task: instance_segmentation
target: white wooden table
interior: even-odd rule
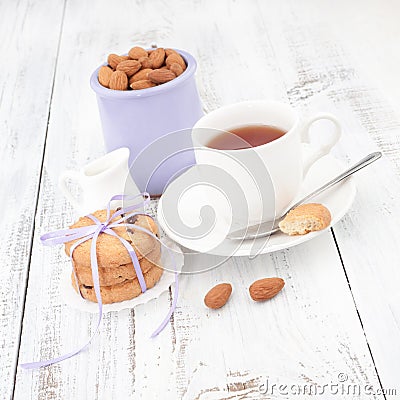
[[[2,224],[0,246],[0,399],[230,399],[309,398],[277,391],[262,394],[267,383],[292,385],[349,383],[361,386],[361,395],[329,394],[314,396],[323,399],[400,399],[400,237],[399,233],[400,165],[400,54],[398,50],[400,3],[388,0],[292,1],[149,1],[30,0],[0,1],[0,43],[2,66],[0,76],[0,160]],[[245,258],[233,258],[220,268],[196,276],[182,276],[177,310],[166,329],[154,341],[148,338],[152,328],[164,317],[171,303],[171,293],[134,310],[106,315],[99,334],[87,352],[62,363],[35,372],[20,370],[18,363],[53,357],[79,346],[95,329],[96,317],[67,308],[59,294],[60,274],[69,264],[58,248],[43,248],[38,239],[42,233],[67,226],[73,219],[72,209],[57,189],[57,176],[66,168],[76,168],[103,153],[102,138],[94,92],[89,87],[89,75],[109,52],[123,52],[135,43],[146,45],[153,43],[187,49],[199,62],[197,77],[201,97],[207,110],[245,99],[272,98],[287,101],[303,112],[327,111],[338,115],[344,127],[344,135],[334,155],[349,163],[369,152],[382,150],[384,158],[355,177],[359,193],[351,210],[339,224],[314,240],[297,247],[249,260]],[[257,278],[280,275],[287,282],[283,292],[268,303],[254,304],[246,294],[248,286]],[[236,289],[229,304],[218,312],[210,312],[201,304],[206,291],[219,281],[230,281]],[[365,385],[372,387],[376,395],[365,394]]]

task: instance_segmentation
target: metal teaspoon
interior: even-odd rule
[[[227,236],[228,239],[237,240],[241,240],[254,239],[268,236],[279,231],[279,224],[285,217],[290,210],[304,203],[310,199],[320,194],[335,185],[347,178],[356,172],[382,157],[382,152],[375,152],[368,155],[351,167],[339,175],[300,200],[293,205],[278,218],[273,221],[267,221],[257,225],[249,226],[250,227],[230,232]]]

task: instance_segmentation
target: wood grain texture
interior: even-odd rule
[[[322,385],[326,382],[337,381],[338,372],[346,373],[352,381],[379,387],[373,364],[363,339],[363,335],[343,271],[338,265],[340,261],[330,234],[326,234],[297,248],[258,257],[250,263],[246,257],[232,259],[220,267],[205,274],[183,277],[180,306],[174,317],[177,339],[178,394],[177,398],[190,399],[224,399],[236,396],[246,398],[276,398],[261,395],[258,387],[268,379],[277,384],[299,384],[307,382],[315,382]],[[285,289],[269,302],[253,303],[247,289],[254,280],[266,277],[280,276],[286,280]],[[231,282],[233,291],[230,301],[221,310],[207,310],[202,303],[203,297],[210,287],[225,281]],[[316,248],[323,250],[319,258],[315,256]]]
[[[21,362],[52,357],[76,348],[87,340],[95,326],[97,316],[77,312],[64,305],[59,293],[60,276],[62,269],[70,267],[60,248],[45,248],[37,241],[41,233],[70,225],[76,217],[57,189],[56,178],[65,168],[76,168],[104,152],[95,96],[89,85],[90,74],[105,57],[108,51],[128,49],[131,43],[128,20],[125,29],[121,28],[121,21],[110,10],[109,3],[105,2],[94,9],[91,2],[67,2],[57,70],[38,208],[35,235],[26,305],[20,358]],[[100,334],[94,341],[89,350],[67,362],[38,371],[30,372],[19,370],[16,380],[15,398],[58,399],[132,398],[136,393],[153,391],[152,384],[157,376],[157,366],[161,365],[163,373],[171,370],[171,329],[170,325],[156,341],[151,341],[149,336],[166,315],[171,303],[167,292],[160,300],[137,308],[132,312],[112,313],[105,315]],[[136,4],[130,12],[136,14],[140,9]],[[150,376],[146,380],[147,362]],[[109,31],[105,35],[104,28],[107,24]],[[88,26],[88,14],[92,18]],[[129,8],[131,1],[124,4]]]
[[[0,176],[1,185],[0,202],[2,209],[2,229],[0,233],[0,254],[2,255],[0,292],[0,398],[7,399],[12,395],[16,365],[19,348],[19,336],[24,305],[27,274],[29,265],[34,218],[42,161],[48,116],[63,8],[63,1],[44,1],[39,3],[31,1],[22,2],[0,2],[0,49],[2,61],[2,72],[0,76],[0,157],[1,161]]]
[[[333,36],[340,11],[344,14],[348,5],[341,1],[330,18],[328,2],[260,1],[193,1],[189,8],[183,0],[144,2],[119,1],[114,8],[104,0],[96,2],[67,0],[61,38],[36,220],[19,360],[23,362],[57,356],[82,344],[95,327],[96,317],[75,311],[65,306],[59,294],[60,274],[69,264],[58,248],[43,248],[37,240],[41,233],[66,226],[75,219],[72,210],[56,188],[56,178],[62,170],[79,166],[103,153],[101,133],[95,98],[88,84],[90,74],[109,52],[125,52],[133,43],[147,45],[152,42],[186,49],[194,54],[199,63],[197,80],[205,108],[210,111],[224,104],[247,99],[272,98],[288,101],[303,112],[330,111],[339,116],[345,128],[344,138],[334,152],[344,160],[352,160],[380,146],[390,157],[358,177],[359,192],[356,204],[348,215],[334,230],[296,248],[258,257],[251,261],[246,258],[231,259],[219,268],[203,274],[181,276],[179,304],[169,326],[154,340],[149,339],[150,334],[166,313],[171,302],[171,293],[165,293],[157,300],[133,310],[106,315],[99,335],[86,352],[68,361],[39,371],[29,372],[17,370],[15,399],[108,399],[112,398],[167,399],[294,398],[261,394],[258,387],[268,379],[275,384],[314,383],[321,385],[337,382],[339,372],[347,375],[349,383],[372,385],[374,389],[395,387],[399,355],[399,306],[395,232],[398,194],[398,121],[396,111],[366,79],[358,59],[349,56],[357,41],[347,41],[345,36]],[[20,245],[8,240],[2,252],[17,265],[27,264],[32,227],[32,219],[43,148],[20,128],[8,131],[7,138],[16,143],[21,166],[29,153],[29,172],[16,181],[32,187],[18,212],[31,217],[14,231],[21,239]],[[6,347],[6,361],[0,363],[7,384],[0,392],[7,398],[13,385],[12,363],[16,358],[18,321],[8,322],[23,301],[26,269],[17,273],[13,270],[7,274],[9,284],[1,287],[0,335],[14,338]],[[280,276],[286,280],[285,290],[269,302],[254,304],[248,296],[247,287],[255,280],[267,276]],[[220,281],[230,281],[234,288],[232,298],[222,310],[210,311],[203,306],[203,295]],[[43,25],[43,10],[25,3],[27,19],[34,27]],[[62,3],[44,4],[47,18],[61,23]],[[51,80],[46,95],[39,101],[43,116],[34,129],[44,132]],[[54,63],[57,52],[57,28],[49,26],[54,38],[53,47],[46,50]],[[200,257],[186,257],[192,268],[205,261]],[[10,146],[1,144],[0,150],[7,161]],[[26,111],[37,99],[32,97],[20,107]],[[8,88],[7,102],[17,101]],[[15,197],[21,185],[13,184],[12,193]],[[27,150],[31,144],[35,150],[34,159]],[[371,181],[381,189],[371,191]],[[7,292],[9,285],[13,287],[12,299]],[[381,394],[367,398],[384,399]],[[6,112],[0,121],[8,121]],[[343,395],[341,400],[355,397]],[[7,10],[17,15],[19,10]]]
[[[399,198],[400,181],[399,176],[400,121],[398,110],[390,101],[390,96],[385,97],[384,89],[391,94],[387,78],[376,77],[369,87],[366,78],[378,69],[376,65],[369,68],[367,63],[371,57],[371,51],[381,52],[380,48],[373,49],[364,57],[359,49],[360,41],[348,33],[347,41],[338,26],[332,27],[332,18],[341,16],[348,25],[354,20],[347,14],[337,10],[329,17],[331,6],[324,2],[314,9],[308,1],[308,7],[296,3],[282,5],[280,14],[271,13],[271,9],[264,7],[263,14],[269,21],[270,33],[280,32],[282,28],[272,25],[285,13],[287,25],[284,34],[291,46],[278,48],[278,38],[276,47],[290,102],[308,114],[322,110],[329,111],[339,116],[344,127],[343,137],[334,152],[342,158],[354,161],[371,151],[381,150],[388,157],[355,177],[359,190],[357,198],[352,210],[334,230],[344,266],[359,314],[384,388],[396,388],[398,384],[397,372],[400,347],[396,341],[382,339],[382,332],[391,337],[399,337],[399,313],[397,288],[400,283],[397,265],[400,259],[395,253],[400,244],[397,228],[400,210],[395,199]],[[390,29],[385,38],[379,33],[383,47],[390,46]],[[393,75],[392,84],[400,84],[399,78]],[[390,22],[392,18],[388,8],[385,14]],[[361,10],[365,3],[356,2]],[[365,6],[375,9],[371,2]],[[380,75],[385,74],[381,68]]]

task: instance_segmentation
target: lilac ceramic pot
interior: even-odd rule
[[[111,151],[121,147],[128,147],[130,151],[130,169],[132,177],[141,191],[146,191],[153,195],[161,194],[169,180],[195,163],[190,134],[190,130],[203,115],[202,108],[194,76],[197,65],[195,59],[188,52],[177,50],[186,61],[187,68],[182,75],[167,83],[151,88],[135,91],[117,91],[106,88],[98,83],[98,69],[92,74],[90,83],[92,88],[96,93],[106,149]],[[179,136],[179,140],[172,134],[178,131],[183,132]]]

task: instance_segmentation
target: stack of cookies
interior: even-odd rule
[[[96,247],[101,297],[104,304],[119,302],[139,296],[142,292],[131,258],[127,250],[118,238],[102,232],[97,238]],[[138,230],[120,226],[112,229],[116,234],[130,243],[136,253],[148,289],[152,288],[159,280],[163,272],[160,261],[161,255],[161,246],[158,241],[146,233]],[[90,253],[92,238],[74,248],[73,257],[74,272],[71,276],[73,288],[86,299],[93,302],[97,302],[93,283]],[[145,215],[134,215],[126,221],[146,229],[156,235],[158,234],[158,229],[153,219]],[[93,225],[93,221],[87,217],[82,217],[69,228],[75,228]],[[106,222],[107,210],[100,210],[92,214],[102,222]],[[69,257],[70,250],[75,241],[65,243],[65,251]]]

